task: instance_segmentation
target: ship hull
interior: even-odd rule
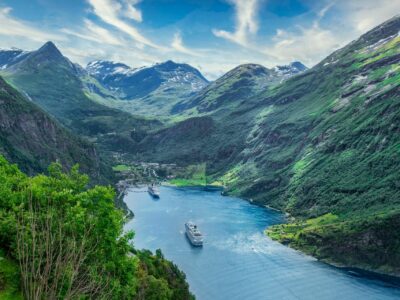
[[[159,194],[154,193],[150,191],[147,192],[154,198],[160,198]]]
[[[186,232],[186,235],[188,239],[192,245],[192,246],[197,247],[202,247],[203,245],[203,241],[196,241],[192,236],[190,233]]]
[[[156,190],[156,189],[152,187],[148,187],[148,193],[154,198],[159,198],[160,196],[158,192],[158,190]]]

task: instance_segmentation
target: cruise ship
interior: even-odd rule
[[[149,186],[148,187],[148,191],[151,196],[155,198],[159,198],[160,196],[158,189],[153,185]]]
[[[188,238],[193,246],[203,246],[203,237],[200,231],[198,230],[197,225],[191,222],[186,222],[185,225],[186,234]]]

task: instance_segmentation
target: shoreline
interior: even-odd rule
[[[317,259],[317,261],[321,262],[334,268],[339,269],[348,273],[352,276],[366,278],[374,280],[378,280],[389,284],[396,288],[400,288],[400,276],[389,273],[380,272],[373,270],[365,268],[354,266],[348,266],[333,262],[327,259],[319,259],[313,256],[311,256]],[[306,253],[298,249],[302,253]]]
[[[161,186],[173,187],[180,188],[193,188],[204,189],[215,190],[219,190],[223,191],[224,189],[224,187],[223,186],[215,185],[179,185],[171,183],[167,181],[165,182],[161,182]]]
[[[304,250],[300,248],[293,247],[290,243],[285,243],[281,241],[273,239],[268,233],[268,228],[277,225],[288,224],[286,223],[280,223],[278,224],[272,225],[265,228],[264,233],[266,236],[282,245],[299,252],[303,254],[311,257],[322,263],[341,270],[349,272],[360,273],[362,277],[371,278],[385,282],[393,285],[398,288],[400,288],[400,274],[393,273],[389,272],[378,271],[375,269],[366,266],[352,265],[348,265],[338,262],[331,258],[320,258],[311,254]],[[284,214],[286,212],[275,209],[274,210]]]
[[[351,276],[358,276],[355,274],[360,274],[361,277],[369,278],[381,281],[392,285],[395,287],[400,288],[400,275],[396,275],[388,272],[380,272],[369,268],[357,266],[345,265],[330,259],[322,259],[312,255],[301,249],[296,248],[289,245],[291,244],[286,244],[279,241],[275,241],[282,245],[288,247],[292,249],[300,252],[305,255],[312,257],[318,261],[327,265],[331,267],[336,268],[349,273],[355,273]],[[215,191],[221,190],[223,192],[225,188],[221,186],[209,185],[194,185],[180,186],[172,184],[168,182],[161,182],[160,186],[179,188],[186,188],[201,189],[205,190],[209,189]],[[253,205],[270,210],[281,213],[286,220],[290,215],[286,212],[268,205],[264,205],[254,202],[250,199],[246,199],[239,196],[238,198],[248,202]],[[144,183],[142,184],[136,184],[127,186],[125,192],[131,187],[138,188],[147,185]],[[130,210],[132,217],[127,216],[128,221],[134,217],[134,213]],[[270,226],[264,229],[264,234],[269,237],[267,230]],[[226,194],[220,193],[224,196],[228,196]],[[278,225],[287,223],[279,223]],[[126,205],[125,201],[123,201],[124,196],[122,200]]]

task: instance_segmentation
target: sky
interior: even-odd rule
[[[167,60],[190,64],[198,69],[209,79],[213,80],[241,63],[257,63],[270,67],[298,60],[311,67],[335,50],[345,45],[375,26],[400,13],[400,0],[67,0],[0,0],[0,48],[16,47],[26,50],[35,50],[48,41],[53,41],[66,57],[84,66],[92,60],[111,60],[125,63],[132,67],[139,67]]]

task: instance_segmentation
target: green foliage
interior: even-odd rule
[[[361,267],[369,270],[392,274],[400,274],[400,235],[398,229],[399,224],[400,211],[398,210],[368,216],[364,215],[358,216],[354,214],[351,218],[345,217],[340,217],[329,213],[320,217],[303,221],[300,220],[287,224],[278,225],[268,228],[267,233],[271,238],[291,246],[326,261],[348,266],[352,266]]]
[[[7,300],[18,300],[23,299],[20,291],[19,282],[20,284],[19,275],[19,271],[17,263],[6,257],[4,251],[0,250],[0,299]]]
[[[204,164],[194,165],[190,165],[186,167],[182,170],[178,172],[177,171],[176,177],[178,178],[172,179],[168,183],[181,187],[188,186],[202,186],[207,185],[206,172],[206,164],[202,163]]]
[[[2,159],[0,170],[3,180],[0,189],[6,196],[2,205],[2,217],[0,221],[2,228],[1,239],[11,245],[10,253],[21,262],[21,273],[24,293],[27,298],[37,292],[44,297],[88,296],[92,297],[122,299],[132,298],[135,294],[136,282],[134,275],[136,260],[129,256],[131,233],[123,234],[123,213],[114,208],[114,191],[109,187],[98,186],[87,190],[88,177],[79,173],[76,166],[68,173],[63,173],[60,164],[54,164],[49,167],[49,176],[41,175],[30,178],[23,175]],[[52,256],[58,257],[63,261],[53,260]],[[30,273],[30,268],[35,269],[34,274]],[[46,270],[50,267],[50,273]]]
[[[131,167],[127,165],[121,164],[114,166],[113,169],[114,171],[119,172],[127,171],[131,170]]]
[[[25,298],[32,299],[34,293],[42,298],[103,299],[140,299],[138,292],[145,285],[148,295],[162,295],[160,299],[170,294],[180,298],[167,299],[190,299],[178,295],[190,295],[184,274],[170,263],[166,261],[160,252],[147,263],[142,262],[139,254],[132,255],[132,232],[123,233],[124,216],[122,212],[114,207],[115,192],[111,187],[97,186],[87,189],[88,177],[79,173],[77,165],[65,174],[60,164],[52,164],[48,170],[48,175],[38,175],[34,177],[28,177],[0,156],[0,242],[10,259],[0,261],[0,265],[6,262],[8,267],[0,275],[0,283],[5,282],[4,288],[0,290],[5,295],[19,291],[10,275],[12,269],[16,277],[15,264],[8,262],[19,261],[21,279],[21,289]],[[153,269],[149,276],[139,277],[143,264]]]
[[[159,248],[154,256],[150,251],[143,250],[135,252],[140,261],[139,267],[137,273],[139,282],[138,299],[167,300],[185,300],[194,299],[194,296],[188,291],[188,285],[185,280],[185,274],[180,271],[177,266],[165,260],[161,251]]]

